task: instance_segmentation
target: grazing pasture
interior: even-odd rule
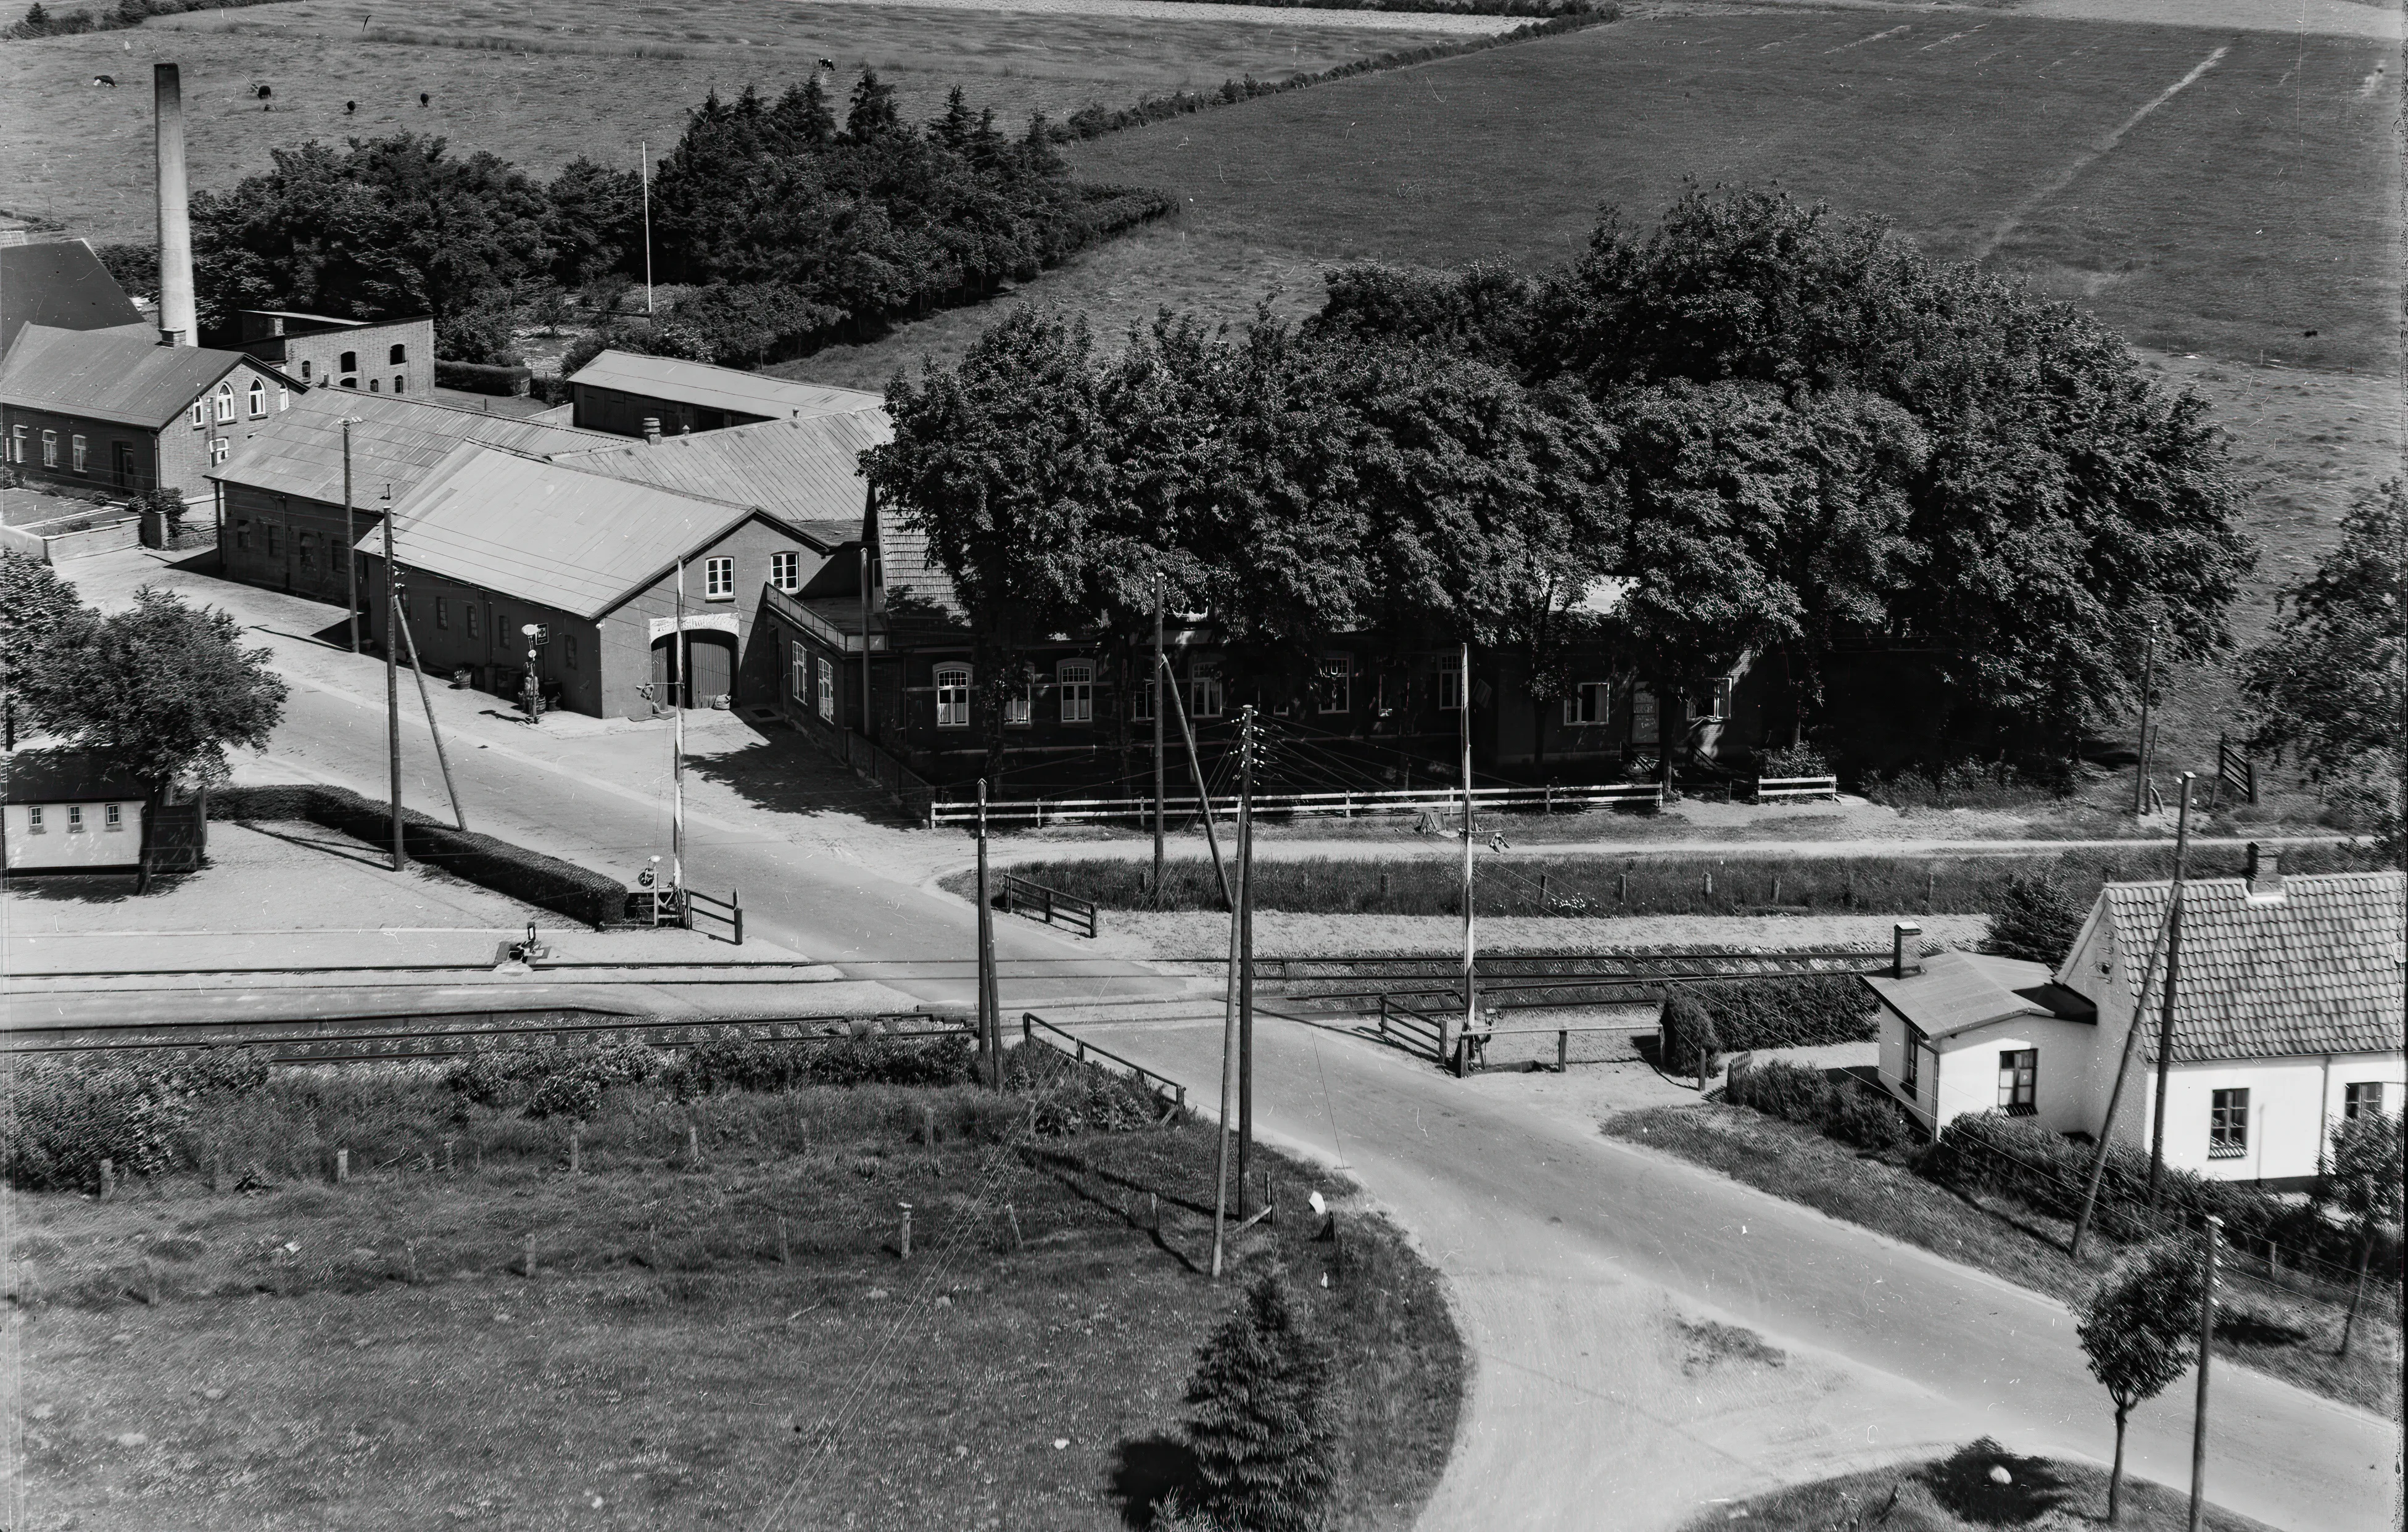
[[[149,64],[161,60],[182,64],[194,186],[217,191],[269,165],[273,149],[407,130],[442,134],[462,150],[487,150],[545,177],[580,154],[633,165],[641,138],[660,152],[683,129],[686,110],[713,88],[730,95],[751,81],[771,93],[807,76],[822,57],[836,60],[844,90],[865,64],[896,86],[907,115],[933,117],[954,83],[1016,133],[1034,110],[1058,118],[1087,105],[1125,106],[1144,94],[1214,88],[1230,77],[1273,78],[1523,23],[1516,18],[1405,17],[1371,12],[1270,13],[1175,6],[1098,7],[1152,14],[1029,13],[928,7],[710,0],[678,6],[577,6],[563,0],[409,0],[367,10],[320,0],[154,20],[136,29],[6,44],[0,50],[0,154],[13,169],[3,200],[12,211],[47,216],[94,240],[149,239],[152,228]],[[272,113],[253,94],[260,82],[273,87]],[[103,72],[121,79],[115,91],[91,84]]]

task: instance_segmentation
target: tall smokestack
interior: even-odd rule
[[[158,322],[163,345],[194,346],[198,344],[184,146],[184,122],[179,65],[165,63],[155,64],[155,144],[160,283]]]

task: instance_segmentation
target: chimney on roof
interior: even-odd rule
[[[657,417],[645,417],[642,421],[642,434],[648,443],[658,445],[662,438],[661,423]]]
[[[2247,895],[2254,900],[2279,901],[2285,897],[2285,885],[2279,864],[2279,852],[2253,841],[2246,847],[2246,873]]]
[[[172,346],[196,345],[197,329],[184,144],[184,123],[179,64],[163,63],[154,66],[154,142],[156,160],[157,230],[160,279],[158,323],[162,344]]]
[[[1900,922],[1894,924],[1892,978],[1899,979],[1921,974],[1923,970],[1920,938],[1923,930],[1919,924],[1912,922]]]

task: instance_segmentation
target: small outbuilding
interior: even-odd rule
[[[0,845],[5,845],[5,866],[10,876],[50,872],[135,871],[140,866],[150,803],[146,790],[132,775],[83,752],[28,750],[11,754],[0,778],[0,798],[5,798],[5,811],[0,813]]]
[[[822,415],[884,412],[882,394],[808,383],[696,362],[606,350],[568,378],[576,426],[628,437],[644,437],[649,421],[657,434],[670,437],[714,431],[765,421],[800,419]]]

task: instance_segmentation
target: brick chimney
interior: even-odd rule
[[[2253,842],[2246,847],[2246,881],[2248,896],[2252,901],[2279,902],[2285,897],[2285,885],[2279,864],[2279,852]]]
[[[163,63],[154,66],[154,144],[156,163],[157,233],[160,277],[158,324],[162,345],[197,346],[197,329],[185,157],[184,118],[179,64]]]
[[[655,445],[659,444],[662,438],[661,423],[657,417],[645,417],[642,421],[642,434],[647,442]]]

